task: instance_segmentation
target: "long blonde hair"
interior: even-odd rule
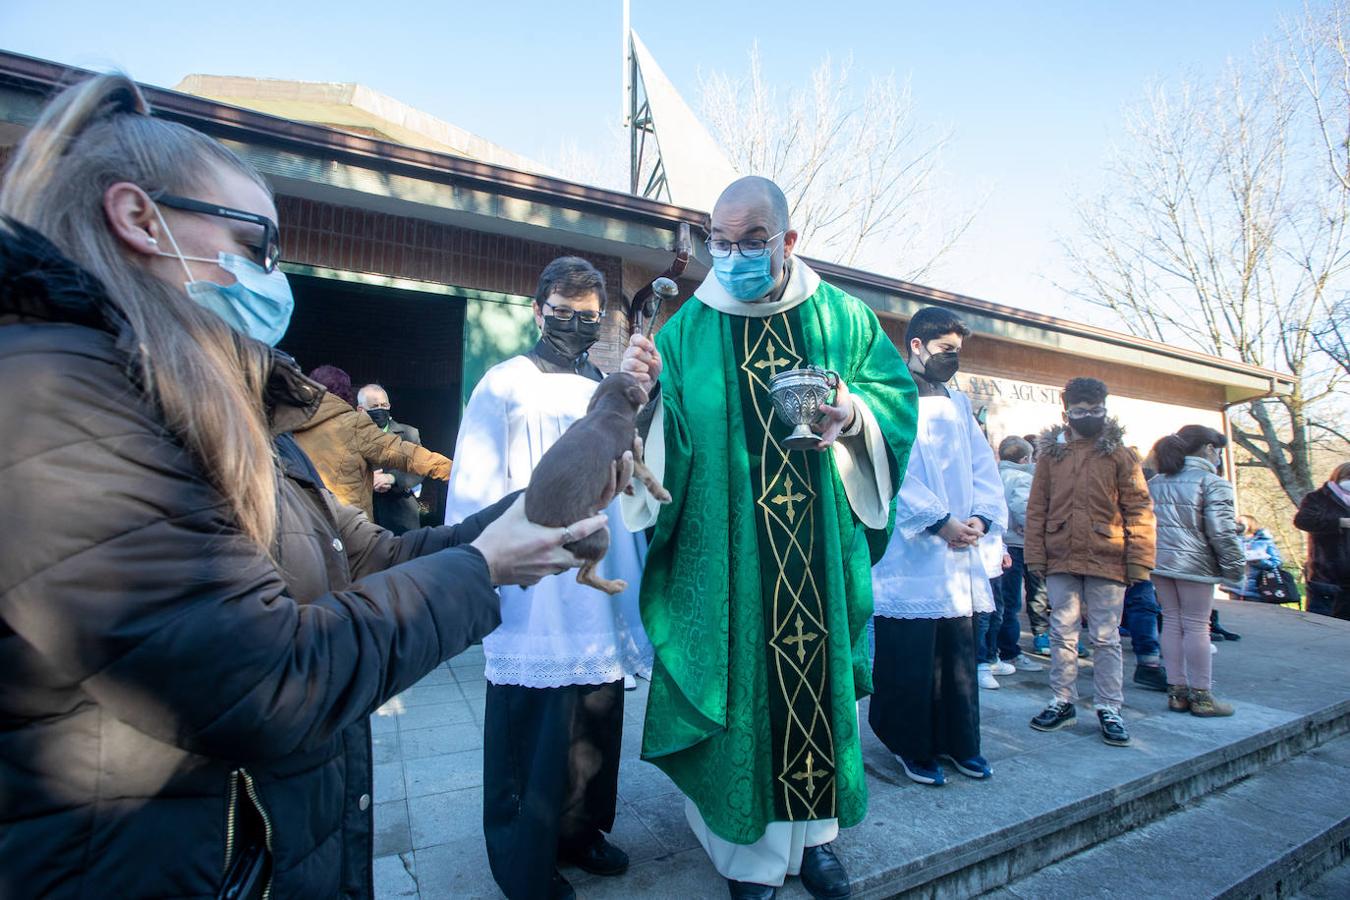
[[[222,166],[235,169],[267,188],[259,173],[215,140],[186,126],[153,117],[139,88],[125,75],[96,76],[63,91],[50,104],[17,149],[0,190],[0,213],[34,228],[99,281],[129,326],[137,351],[134,366],[148,397],[157,405],[171,431],[185,444],[232,510],[241,530],[269,555],[277,528],[277,465],[262,396],[271,367],[270,348],[238,336],[221,319],[189,299],[181,285],[167,284],[133,261],[107,222],[103,207],[104,192],[115,182],[132,182],[145,190],[189,194],[210,180],[213,170]]]

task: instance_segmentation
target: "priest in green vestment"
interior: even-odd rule
[[[915,433],[917,400],[907,367],[868,306],[826,282],[793,253],[797,240],[782,191],[768,179],[749,177],[728,186],[714,207],[709,243],[714,271],[651,341],[635,335],[621,366],[651,387],[654,408],[646,442],[646,459],[674,497],[662,507],[639,487],[623,504],[630,529],[654,527],[641,588],[641,615],[656,652],[641,755],[669,775],[686,797],[689,822],[735,897],[770,897],[788,874],[799,874],[814,897],[848,897],[848,879],[830,845],[840,827],[860,823],[868,805],[855,702],[871,690],[865,627],[872,612],[871,567],[885,550],[893,518],[893,503]],[[814,428],[820,439],[815,450],[785,450],[779,442],[791,429],[774,414],[768,387],[773,374],[810,364],[837,371],[842,382]]]

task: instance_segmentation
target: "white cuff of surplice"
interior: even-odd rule
[[[642,531],[656,523],[662,504],[655,499],[641,481],[635,479],[631,482],[633,493],[621,495],[621,509],[625,526],[632,532]],[[658,396],[647,437],[644,442],[644,453],[645,463],[658,482],[663,482],[665,466],[664,413],[663,400]]]
[[[884,529],[887,523],[894,484],[885,442],[879,424],[865,401],[857,395],[851,395],[856,414],[855,425],[850,434],[844,434],[832,446],[836,466],[853,512],[867,528]]]

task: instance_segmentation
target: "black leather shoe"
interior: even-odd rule
[[[1076,721],[1076,710],[1075,705],[1066,701],[1055,700],[1032,719],[1030,724],[1032,728],[1041,731],[1053,731],[1068,726],[1072,726]]]
[[[1148,690],[1163,692],[1167,691],[1168,686],[1165,669],[1160,665],[1137,665],[1133,677],[1133,683]]]
[[[727,879],[730,897],[734,900],[774,900],[777,890],[776,886],[736,881],[731,879]]]
[[[599,836],[594,843],[582,851],[560,853],[560,859],[594,875],[601,876],[616,876],[625,873],[629,866],[629,857],[625,852],[606,840],[603,836]]]
[[[575,892],[572,886],[561,873],[555,870],[550,888],[550,900],[575,900],[576,896]]]
[[[845,900],[851,896],[851,886],[845,870],[832,849],[832,844],[826,844],[804,848],[800,875],[804,886],[815,900]]]

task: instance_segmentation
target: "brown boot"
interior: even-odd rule
[[[1175,712],[1187,712],[1191,710],[1190,691],[1186,685],[1168,685],[1167,691],[1168,695],[1168,710]]]
[[[1199,717],[1225,717],[1233,715],[1234,709],[1231,704],[1224,703],[1215,698],[1211,691],[1194,689],[1190,694],[1190,714]]]

